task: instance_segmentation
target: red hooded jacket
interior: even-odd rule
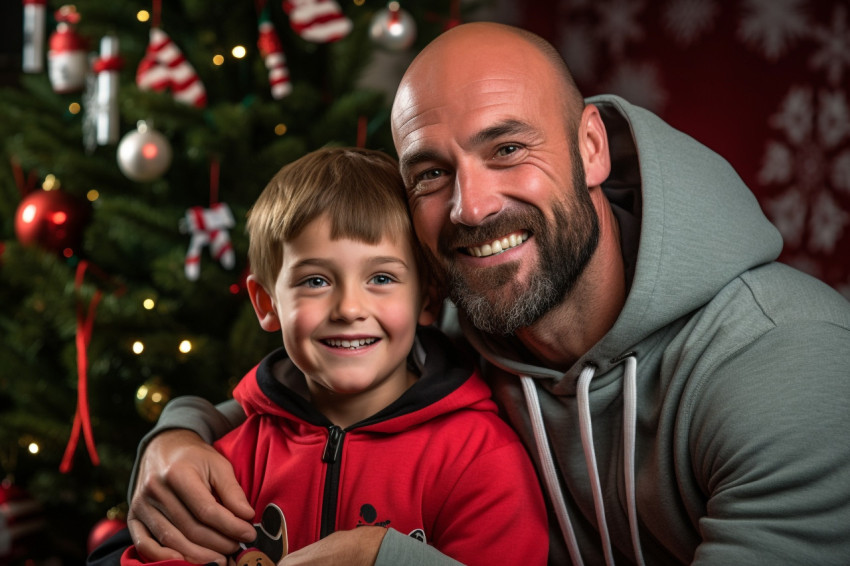
[[[399,399],[375,415],[343,430],[331,423],[298,392],[306,391],[305,378],[280,349],[269,355],[240,381],[233,394],[247,413],[247,421],[214,443],[233,465],[237,477],[259,518],[268,503],[275,503],[284,513],[290,553],[334,532],[369,525],[385,526],[420,539],[466,565],[522,564],[528,566],[546,563],[548,552],[547,514],[534,468],[519,438],[499,416],[487,385],[443,335],[429,329],[420,329],[411,359],[422,361],[419,379]],[[123,565],[139,565],[132,550],[121,559]],[[169,561],[158,564],[170,566],[181,563]]]

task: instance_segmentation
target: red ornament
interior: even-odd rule
[[[18,240],[25,245],[37,244],[48,250],[67,254],[66,250],[74,252],[79,248],[84,230],[91,216],[91,209],[88,202],[60,190],[35,190],[27,195],[18,206],[15,219],[15,229]]]
[[[118,518],[111,518],[107,517],[97,522],[90,532],[87,542],[87,551],[90,554],[98,547],[114,535],[126,527],[126,521]]]

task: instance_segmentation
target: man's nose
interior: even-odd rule
[[[502,207],[503,200],[498,191],[494,172],[481,165],[468,165],[457,169],[453,190],[450,215],[451,223],[472,226],[480,225],[487,217],[500,211]]]

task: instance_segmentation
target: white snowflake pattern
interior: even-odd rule
[[[719,12],[719,6],[712,0],[671,0],[663,11],[662,20],[665,27],[673,38],[685,45],[692,44],[712,28]]]
[[[809,241],[809,248],[814,251],[819,251],[831,254],[834,250],[837,242],[843,234],[844,228],[850,220],[850,214],[842,210],[829,193],[821,191],[812,206],[811,217],[812,232]]]
[[[775,61],[789,49],[791,44],[798,39],[806,36],[808,29],[805,15],[800,5],[803,0],[743,0],[744,14],[741,19],[738,35],[741,40],[763,54],[768,60]]]
[[[660,113],[667,100],[666,90],[661,83],[659,70],[656,64],[646,62],[644,63],[624,63],[618,66],[612,75],[604,85],[604,90],[621,96],[630,102],[656,113]]]
[[[599,19],[597,29],[601,42],[608,46],[612,56],[619,57],[624,53],[627,43],[641,41],[644,37],[644,32],[638,21],[638,17],[644,6],[644,2],[640,0],[609,0],[596,5]]]
[[[819,91],[816,98],[811,87],[796,86],[791,89],[781,104],[779,111],[770,120],[770,124],[784,135],[788,143],[770,139],[757,180],[764,185],[784,185],[785,192],[765,203],[767,211],[787,242],[796,247],[802,245],[808,217],[809,237],[805,247],[810,251],[832,253],[850,221],[850,214],[846,213],[830,192],[830,187],[842,191],[850,191],[850,149],[843,147],[850,136],[850,110],[842,91]],[[811,202],[811,208],[807,211],[807,201]]]
[[[846,69],[850,69],[850,28],[847,21],[847,7],[843,5],[836,5],[832,19],[832,27],[818,26],[814,27],[811,32],[812,38],[820,44],[819,48],[812,56],[809,62],[812,68],[816,70],[823,68],[826,72],[827,79],[833,86],[839,86]]]

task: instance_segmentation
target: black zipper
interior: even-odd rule
[[[322,509],[320,538],[323,538],[335,531],[341,462],[341,452],[345,431],[336,425],[330,425],[328,429],[328,437],[322,457],[322,462],[327,464]]]

